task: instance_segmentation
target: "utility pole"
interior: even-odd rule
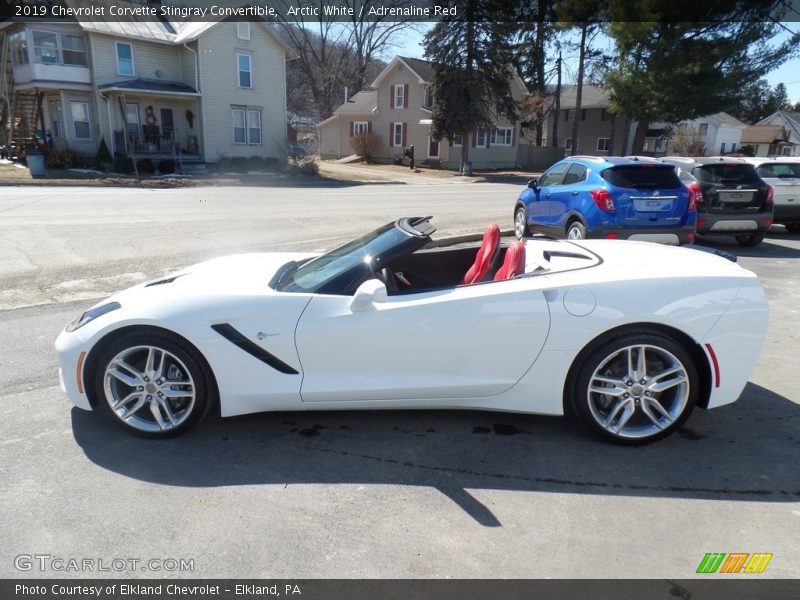
[[[582,114],[582,95],[585,55],[588,24],[582,23],[578,69],[574,118],[572,129],[572,143],[571,156],[578,154],[579,131]]]
[[[560,50],[556,63],[557,73],[557,81],[555,95],[555,108],[553,121],[551,147],[558,147],[558,125],[560,118],[560,104],[561,86],[562,64],[562,58]]]

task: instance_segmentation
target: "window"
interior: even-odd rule
[[[238,86],[241,88],[252,88],[252,73],[251,56],[247,54],[237,54],[238,82]]]
[[[238,108],[232,110],[233,132],[233,144],[243,144],[258,145],[262,143],[262,116],[260,110]]]
[[[84,140],[91,139],[91,129],[89,111],[89,104],[86,102],[81,102],[71,101],[70,107],[74,130],[75,139]]]
[[[726,150],[726,143],[722,142],[724,143],[721,143],[720,152],[720,154],[724,154]]]
[[[58,37],[56,33],[41,31],[33,31],[35,62],[47,64],[59,64]]]
[[[355,121],[353,125],[353,135],[356,136],[363,134],[369,131],[369,123],[366,121]]]
[[[62,108],[60,100],[54,100],[49,102],[50,112],[51,134],[54,139],[64,138]]]
[[[248,137],[248,144],[261,144],[261,133],[262,129],[261,124],[261,112],[256,110],[248,110],[247,113]]]
[[[139,105],[135,103],[126,103],[126,117],[127,131],[136,135],[138,135],[140,131]]]
[[[248,40],[250,39],[250,23],[246,21],[238,21],[237,24],[237,39]]]
[[[571,163],[562,163],[553,167],[542,176],[539,181],[539,186],[542,187],[556,185],[560,185],[567,170]]]
[[[610,142],[610,138],[598,138],[597,143],[597,147],[595,148],[599,151],[608,151]]]
[[[425,96],[424,103],[423,107],[427,108],[431,108],[433,105],[433,95],[432,86],[427,86],[425,89]]]
[[[13,63],[16,66],[30,63],[29,62],[27,47],[27,41],[25,31],[20,31],[9,36],[9,41]]]
[[[462,144],[462,135],[460,134],[454,134],[451,141],[452,141],[452,145],[455,147],[460,147]]]
[[[565,120],[569,122],[575,120],[575,110],[573,109],[569,109],[571,110],[567,110],[565,116]]]
[[[567,172],[563,180],[563,185],[574,184],[582,181],[585,177],[587,171],[586,167],[580,164],[576,163],[572,163]]]
[[[491,142],[493,145],[504,146],[511,146],[513,139],[513,128],[509,127],[497,127],[493,129]]]
[[[60,37],[62,59],[62,63],[66,65],[83,66],[87,64],[83,37],[78,36],[66,35],[61,34]]]
[[[703,123],[699,125],[698,130],[698,134],[700,137],[707,135],[708,125],[707,123]]]
[[[487,143],[487,137],[485,129],[478,129],[475,135],[475,146],[478,147],[485,148]]]
[[[397,146],[401,147],[404,145],[403,142],[403,123],[394,123],[393,125],[392,146]]]
[[[608,110],[605,108],[604,107],[601,111],[601,121],[605,121],[608,120]]]
[[[572,150],[572,138],[566,138],[565,140],[565,144],[564,148],[567,150]]]
[[[394,85],[394,108],[403,108],[405,104],[405,85]]]
[[[117,72],[120,75],[131,76],[135,75],[134,61],[133,54],[133,49],[131,44],[120,42],[116,42]]]

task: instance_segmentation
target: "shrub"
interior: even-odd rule
[[[162,174],[169,174],[175,172],[175,161],[172,159],[162,159],[158,164],[158,171]]]
[[[139,174],[153,174],[155,171],[155,167],[151,159],[147,158],[143,158],[138,160],[136,164],[137,168]]]
[[[309,176],[317,176],[319,173],[319,165],[313,157],[305,157],[301,159],[290,161],[287,168],[287,172],[294,175]]]
[[[355,152],[365,160],[371,163],[380,145],[380,137],[373,132],[369,131],[355,136],[351,139],[351,145]]]
[[[265,161],[263,157],[256,155],[252,155],[254,156],[250,156],[247,162],[247,170],[252,171],[263,171],[265,167]]]
[[[44,150],[46,165],[49,168],[59,168],[63,169],[76,168],[82,168],[87,166],[91,166],[91,161],[79,153],[68,149],[59,149],[47,148]]]
[[[120,173],[126,174],[133,173],[134,169],[134,165],[133,160],[129,157],[122,155],[117,155],[114,160],[114,171]]]
[[[104,138],[102,138],[95,157],[94,163],[96,167],[101,168],[105,168],[105,166],[113,162],[111,154],[105,142]]]
[[[266,171],[273,172],[277,172],[279,169],[279,162],[278,158],[274,157],[268,157],[264,159],[264,167]]]

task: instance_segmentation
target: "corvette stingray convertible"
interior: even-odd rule
[[[762,346],[769,310],[758,278],[728,258],[688,247],[669,247],[645,242],[596,240],[570,241],[536,237],[501,245],[498,225],[487,227],[481,244],[440,247],[432,243],[431,217],[400,218],[325,254],[261,253],[216,258],[117,293],[89,309],[69,324],[57,339],[61,387],[78,408],[103,411],[126,430],[152,438],[183,434],[215,407],[223,417],[263,411],[417,408],[477,409],[574,416],[599,435],[622,444],[639,444],[661,439],[681,426],[695,406],[708,409],[734,402],[742,391]]]

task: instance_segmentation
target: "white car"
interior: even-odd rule
[[[127,430],[156,438],[184,433],[217,405],[222,417],[264,411],[356,409],[482,409],[551,415],[574,414],[593,431],[620,443],[643,443],[662,438],[680,427],[695,406],[713,408],[737,401],[759,354],[767,323],[767,301],[757,277],[728,258],[688,247],[670,247],[644,242],[595,240],[578,242],[536,238],[501,247],[497,224],[487,229],[481,246],[432,248],[430,217],[399,219],[323,255],[271,253],[238,255],[214,259],[115,294],[77,317],[57,339],[61,386],[77,407],[104,411]]]
[[[769,158],[761,157],[743,158],[739,159],[754,165],[759,176],[774,189],[774,222],[784,225],[789,233],[800,233],[800,158],[794,157],[775,157]]]

